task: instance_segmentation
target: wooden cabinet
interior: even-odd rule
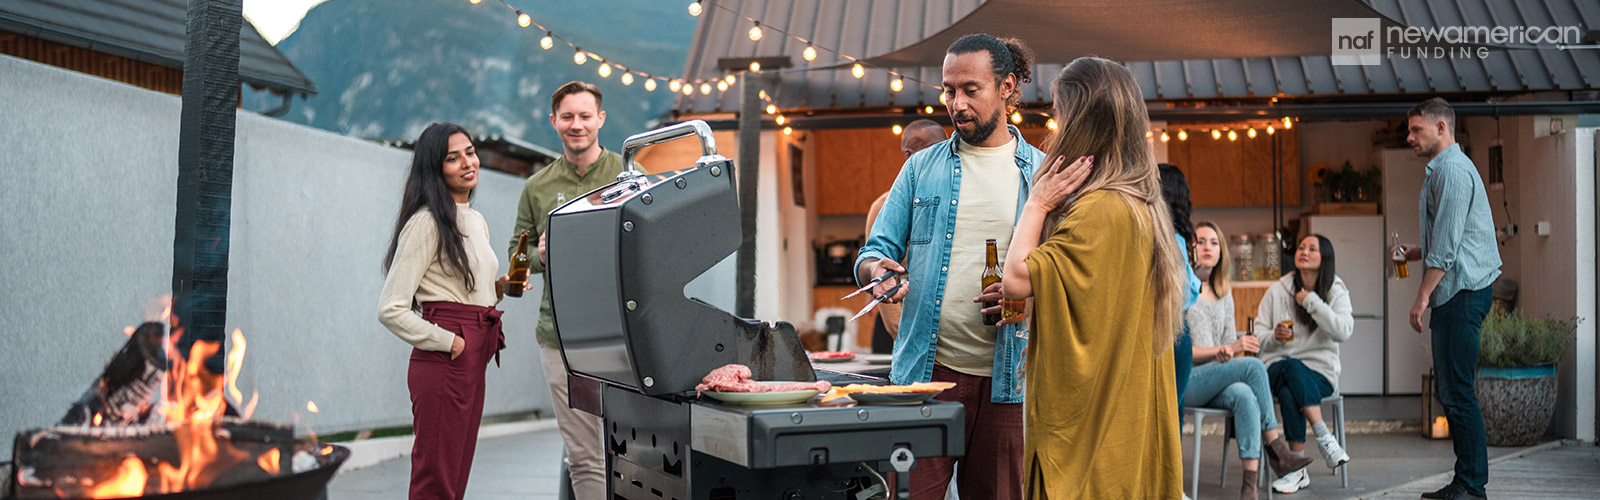
[[[891,187],[904,161],[900,148],[900,138],[885,129],[870,129],[841,129],[817,130],[810,133],[815,153],[817,192],[816,206],[819,215],[861,215],[867,213],[872,202]]]
[[[1273,155],[1276,142],[1283,189],[1282,205],[1297,206],[1301,204],[1298,129],[1280,130],[1271,136],[1260,131],[1254,140],[1241,133],[1236,141],[1212,139],[1208,133],[1190,129],[1189,140],[1178,140],[1175,136],[1167,145],[1169,162],[1184,172],[1190,187],[1193,204],[1198,207],[1271,206],[1273,199]]]
[[[1260,281],[1233,282],[1230,291],[1234,300],[1234,306],[1235,326],[1237,331],[1248,331],[1251,327],[1248,321],[1257,315],[1260,303],[1269,287],[1278,281],[1274,280],[1263,280]]]
[[[818,286],[813,289],[812,314],[819,309],[836,307],[845,309],[849,311],[845,318],[853,315],[869,302],[873,298],[869,293],[863,293],[851,298],[841,300],[840,298],[856,290],[855,286]],[[855,321],[855,327],[857,335],[854,343],[868,352],[871,347],[871,338],[878,311],[872,311]],[[825,325],[817,324],[816,330],[821,331],[825,330]]]

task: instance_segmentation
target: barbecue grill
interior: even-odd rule
[[[732,162],[717,154],[711,129],[697,119],[632,136],[624,143],[624,171],[616,182],[565,203],[550,214],[547,242],[548,271],[555,323],[567,365],[572,407],[603,417],[609,499],[629,500],[850,499],[883,483],[882,473],[899,473],[898,497],[909,498],[907,472],[918,458],[961,455],[964,451],[963,410],[959,404],[934,401],[912,406],[864,406],[812,403],[747,407],[697,399],[693,387],[711,370],[733,362],[751,367],[754,380],[829,381],[835,383],[886,383],[878,378],[813,369],[792,325],[744,319],[685,295],[684,287],[737,249],[741,238]],[[703,154],[691,168],[648,176],[633,169],[632,157],[643,147],[689,136],[698,137]]]

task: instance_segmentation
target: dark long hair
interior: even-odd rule
[[[1317,294],[1319,298],[1326,300],[1336,277],[1336,270],[1334,249],[1330,241],[1325,237],[1319,234],[1312,234],[1305,238],[1314,238],[1318,240],[1321,263],[1318,272],[1318,278],[1311,291]],[[1303,306],[1295,304],[1295,314],[1298,321],[1308,326],[1308,331],[1313,331],[1317,328],[1317,324],[1310,314]],[[1291,296],[1306,288],[1297,269],[1293,274],[1293,282],[1294,288],[1291,292]],[[1297,252],[1299,242],[1295,247]]]
[[[414,145],[414,153],[390,244],[383,263],[383,269],[387,273],[391,266],[397,250],[399,236],[410,218],[420,210],[427,209],[435,221],[438,237],[437,253],[443,257],[447,273],[461,276],[470,292],[475,290],[475,280],[470,270],[461,232],[456,223],[457,207],[443,176],[443,161],[448,151],[449,138],[457,133],[472,137],[464,128],[456,124],[440,122],[432,124],[421,133]]]
[[[1195,230],[1190,218],[1192,207],[1189,188],[1184,175],[1176,166],[1161,162],[1158,166],[1162,193],[1168,204],[1175,232],[1185,239],[1190,260],[1189,265],[1194,265]]]

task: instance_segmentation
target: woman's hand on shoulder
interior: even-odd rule
[[[1063,166],[1066,160],[1065,156],[1058,156],[1035,181],[1031,189],[1027,203],[1044,212],[1049,212],[1058,208],[1080,188],[1087,178],[1092,168],[1094,157],[1090,156],[1080,157],[1069,165]]]

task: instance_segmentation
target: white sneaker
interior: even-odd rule
[[[1337,443],[1337,438],[1330,433],[1329,435],[1316,437],[1323,459],[1330,469],[1336,468],[1344,465],[1350,461],[1350,457],[1342,447]]]
[[[1296,492],[1303,488],[1308,487],[1310,482],[1309,476],[1304,468],[1292,472],[1272,482],[1271,486],[1275,492],[1286,494],[1291,494]]]

